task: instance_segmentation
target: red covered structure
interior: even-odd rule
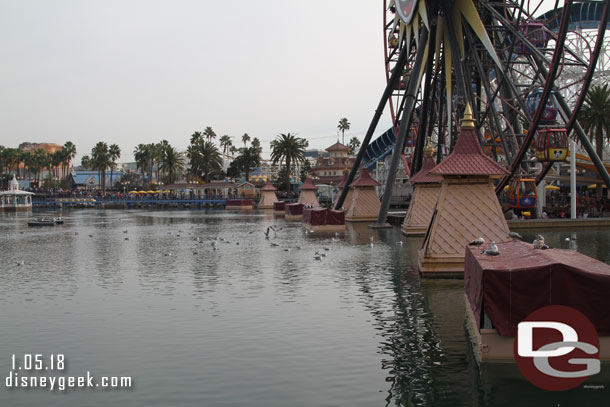
[[[481,361],[508,360],[513,359],[513,340],[519,323],[535,310],[548,305],[562,305],[574,308],[586,315],[596,328],[600,337],[600,360],[610,360],[610,271],[610,265],[571,250],[558,249],[538,250],[531,244],[520,241],[498,243],[499,256],[491,256],[481,253],[487,246],[468,246],[465,255],[464,286],[469,329],[475,343],[475,352]]]
[[[225,208],[228,209],[252,209],[253,205],[252,200],[248,199],[229,199],[231,200],[226,200],[226,204]]]
[[[285,214],[285,210],[286,202],[284,201],[278,201],[273,203],[273,210],[275,215],[284,216]]]
[[[304,206],[302,203],[293,203],[289,204],[285,204],[285,219],[289,221],[301,221],[302,219],[303,210]]]
[[[326,231],[330,232],[345,231],[346,226],[345,221],[345,212],[319,207],[317,208],[304,208],[302,218],[303,227],[309,230],[318,231]]]

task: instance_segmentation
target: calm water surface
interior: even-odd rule
[[[66,354],[67,371],[44,373],[50,375],[132,376],[134,387],[126,390],[80,389],[62,392],[39,389],[0,389],[1,406],[421,406],[610,405],[610,382],[601,390],[579,389],[559,394],[540,391],[523,380],[514,365],[486,368],[482,373],[473,360],[464,322],[462,280],[421,280],[413,265],[422,240],[402,237],[398,228],[373,232],[364,224],[339,235],[306,235],[298,225],[262,212],[243,213],[220,211],[159,211],[81,210],[62,213],[67,223],[53,228],[27,228],[27,214],[0,214],[1,277],[0,282],[0,369],[3,381],[11,369],[11,354]],[[579,251],[610,263],[610,231],[576,231]],[[544,233],[551,246],[566,248],[570,230]],[[280,229],[276,238],[265,240],[263,231],[273,223]],[[313,258],[316,250],[326,254],[320,261]],[[533,230],[525,236],[533,240]]]

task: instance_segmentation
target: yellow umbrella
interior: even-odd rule
[[[133,190],[128,192],[130,193],[128,194],[137,194],[140,192]]]
[[[155,192],[156,191],[152,191],[150,190],[145,192],[148,194],[154,194]]]
[[[560,188],[556,186],[552,185],[549,185],[545,186],[545,189],[548,190],[560,190]]]
[[[502,189],[507,190],[509,189],[509,185],[507,185]]]
[[[588,186],[587,185],[587,189],[593,189],[597,188],[597,184],[592,184]]]

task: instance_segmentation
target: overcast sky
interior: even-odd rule
[[[240,145],[243,132],[260,139],[268,156],[270,141],[279,133],[291,132],[308,139],[312,148],[324,148],[336,142],[338,120],[345,116],[352,124],[345,141],[354,136],[363,138],[385,85],[382,24],[383,2],[367,0],[312,0],[306,1],[264,0],[249,1],[241,0],[111,0],[97,1],[75,0],[0,0],[0,144],[14,148],[22,141],[63,143],[69,139],[77,145],[77,161],[99,141],[119,144],[123,153],[120,161],[132,161],[134,145],[165,140],[182,150],[186,149],[192,132],[211,126],[219,136],[229,134]],[[376,135],[390,126],[389,114],[386,109]]]

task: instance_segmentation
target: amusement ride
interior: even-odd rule
[[[467,105],[471,106],[476,125],[476,134],[484,152],[511,173],[496,182],[496,194],[506,192],[510,207],[523,209],[535,207],[536,201],[536,185],[543,180],[555,162],[565,161],[568,156],[569,138],[578,141],[604,183],[610,188],[610,176],[578,120],[578,114],[591,84],[606,83],[610,73],[610,39],[605,35],[608,28],[609,1],[509,0],[500,2],[480,0],[384,0],[383,31],[387,85],[347,181],[351,183],[361,165],[368,168],[382,157],[392,155],[385,182],[385,191],[390,191],[401,163],[412,176],[422,167],[425,139],[430,138],[436,147],[435,162],[440,163],[454,148],[459,132],[459,121]],[[380,117],[387,106],[394,126],[371,142]],[[387,215],[391,193],[384,193],[377,223],[383,224]],[[348,191],[344,190],[334,206],[340,208]]]

